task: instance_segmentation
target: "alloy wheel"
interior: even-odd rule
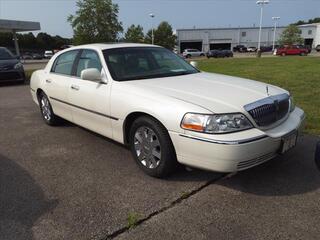
[[[51,119],[51,114],[52,116],[50,104],[48,98],[46,96],[42,96],[41,101],[41,106],[42,114],[45,119],[45,120],[50,121]]]
[[[158,137],[152,129],[148,127],[143,126],[143,127],[138,128],[134,136],[134,145],[136,154],[139,160],[143,166],[150,169],[154,169],[158,167],[161,161],[161,146]]]

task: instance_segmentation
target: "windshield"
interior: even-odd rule
[[[9,50],[4,48],[0,48],[0,60],[2,60],[13,59],[14,57],[14,56]]]
[[[183,75],[200,72],[181,58],[167,49],[156,47],[131,47],[129,48],[122,48],[108,49],[103,51],[105,59],[111,74],[114,80],[121,81],[145,79],[167,77]]]

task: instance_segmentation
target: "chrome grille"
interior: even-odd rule
[[[249,113],[255,121],[256,122],[258,126],[267,126],[272,124],[280,120],[286,116],[289,111],[290,105],[290,98],[288,94],[279,94],[281,95],[272,96],[247,105],[244,107]]]

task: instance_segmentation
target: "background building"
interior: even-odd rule
[[[244,45],[248,47],[257,47],[258,45],[259,27],[250,27],[244,28],[241,27],[237,28],[227,28],[187,29],[177,29],[178,45],[181,52],[187,48],[193,48],[201,50],[206,52],[213,49],[231,49],[237,45]],[[301,35],[304,40],[304,44],[314,47],[320,44],[320,23],[314,24],[300,25],[299,27],[302,31]],[[262,30],[261,42],[261,46],[271,46],[273,42],[274,31],[274,27],[263,27]],[[276,38],[276,42],[278,41],[281,34],[286,27],[277,27]]]

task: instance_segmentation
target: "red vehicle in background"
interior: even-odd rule
[[[279,47],[279,48],[275,50],[275,55],[283,56],[290,55],[299,55],[304,56],[308,55],[309,51],[309,49],[305,47],[293,45],[294,46],[289,46]]]

